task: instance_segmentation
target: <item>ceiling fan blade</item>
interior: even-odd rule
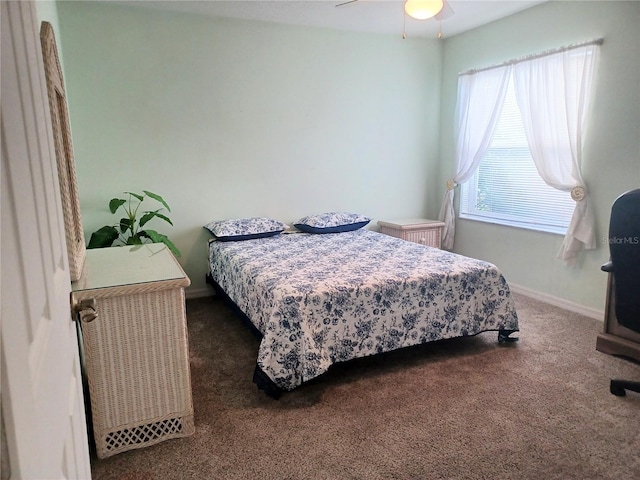
[[[335,7],[339,7],[347,5],[358,1],[360,0],[349,0],[335,5]]]
[[[455,13],[451,6],[450,6],[448,1],[445,0],[443,3],[443,7],[439,13],[434,16],[438,20],[442,20],[446,19],[450,17]]]

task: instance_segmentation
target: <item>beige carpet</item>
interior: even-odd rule
[[[93,460],[94,479],[148,480],[153,479],[517,479],[640,479],[640,394],[630,393],[625,397],[612,396],[608,391],[609,377],[640,378],[639,364],[595,351],[595,339],[603,323],[520,296],[515,296],[521,327],[519,343],[499,345],[494,331],[470,338],[445,341],[339,365],[320,378],[273,401],[251,383],[258,342],[222,301],[210,297],[187,302],[196,433],[189,438],[169,440],[148,448],[126,452],[104,460]]]

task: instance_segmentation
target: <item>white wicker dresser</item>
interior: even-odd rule
[[[85,371],[87,379],[97,457],[103,458],[131,449],[149,446],[171,438],[188,436],[195,432],[192,400],[184,294],[184,289],[190,281],[171,252],[162,244],[146,244],[140,246],[114,247],[88,250],[82,276],[71,285],[74,302],[95,299],[96,320],[87,321],[87,316],[80,322]]]
[[[437,248],[441,248],[441,243],[442,231],[445,223],[433,220],[416,218],[406,219],[388,221],[377,221],[380,228],[380,232],[392,236],[417,243]]]

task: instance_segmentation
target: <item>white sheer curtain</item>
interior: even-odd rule
[[[458,77],[458,100],[456,114],[456,165],[454,177],[447,182],[447,188],[439,215],[439,219],[445,223],[442,241],[443,247],[449,249],[453,247],[455,231],[454,188],[456,184],[466,182],[475,171],[490,145],[504,102],[511,66],[505,66],[470,74],[465,74]]]
[[[521,62],[513,65],[514,89],[533,160],[540,175],[547,184],[559,190],[570,192],[576,202],[576,206],[558,257],[564,259],[572,259],[581,249],[592,249],[596,247],[594,216],[589,195],[581,174],[582,148],[599,50],[598,45],[592,44],[566,50],[550,55]]]

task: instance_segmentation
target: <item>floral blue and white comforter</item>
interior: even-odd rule
[[[209,246],[210,270],[212,277],[262,334],[257,365],[281,389],[290,390],[328,370],[332,364],[413,345],[449,338],[471,335],[490,330],[518,330],[518,319],[507,281],[493,264],[402,240],[365,229],[332,234],[283,234],[267,238],[234,242],[211,241]]]

